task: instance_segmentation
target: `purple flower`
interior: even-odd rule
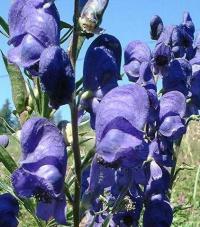
[[[52,0],[15,0],[11,6],[8,19],[9,23],[10,36],[9,43],[13,45],[13,47],[8,53],[8,57],[9,61],[23,67],[28,68],[34,67],[39,60],[41,54],[44,49],[52,45],[59,45],[60,30],[59,23],[60,19],[55,5],[54,5]]]
[[[159,166],[154,160],[152,161],[151,161],[146,171],[148,182],[146,186],[145,184],[145,196],[148,197],[154,194],[165,193],[168,191],[170,180],[170,174],[166,169],[161,166]]]
[[[9,142],[9,137],[6,135],[0,135],[0,146],[3,146],[5,148],[8,146]]]
[[[121,208],[118,212],[114,213],[113,216],[112,221],[113,221],[115,225],[114,226],[126,227],[129,226],[137,227],[140,216],[140,214],[142,210],[143,204],[142,197],[139,195],[135,197],[128,193],[124,198],[122,204],[123,204]]]
[[[0,195],[0,226],[5,227],[17,227],[18,223],[17,216],[19,212],[19,205],[17,200],[15,197],[8,193],[5,193]]]
[[[181,92],[177,91],[172,91],[163,95],[160,100],[160,104],[159,123],[159,130],[160,134],[166,137],[173,139],[177,139],[184,134],[186,130],[183,119],[186,109],[186,101],[185,97]]]
[[[187,95],[189,90],[190,79],[192,75],[192,68],[189,62],[185,59],[176,59],[171,62],[163,78],[163,89],[165,93],[171,91],[176,90],[183,93],[185,95]]]
[[[161,194],[157,194],[159,195],[153,195],[149,201],[147,203],[145,207],[145,210],[143,218],[143,226],[146,227],[151,227],[149,226],[156,227],[170,227],[172,222],[173,216],[173,214],[172,209],[167,199]]]
[[[50,104],[53,108],[57,109],[60,106],[68,103],[71,101],[71,97],[73,92],[75,88],[75,81],[74,72],[68,56],[65,51],[61,48],[57,46],[53,46],[46,48],[42,53],[40,58],[39,67],[39,73],[43,90],[47,93],[50,99]]]
[[[84,90],[88,90],[92,91],[92,97],[87,98],[81,100],[81,105],[80,109],[83,109],[90,113],[91,121],[91,125],[94,130],[95,126],[95,118],[98,105],[101,100],[105,94],[118,85],[117,80],[120,79],[121,52],[121,45],[118,39],[113,36],[106,34],[100,36],[94,40],[88,49],[85,56],[83,74],[83,84]]]
[[[136,84],[132,84],[119,87],[112,90],[105,96],[100,104],[97,112],[96,121],[96,150],[98,154],[102,157],[105,162],[121,164],[121,167],[133,167],[139,165],[146,159],[146,155],[148,151],[147,144],[144,142],[142,129],[147,121],[149,108],[149,102],[147,93],[145,89],[140,86]]]
[[[112,82],[116,83],[116,79],[120,79],[121,51],[121,45],[118,39],[111,35],[106,34],[102,34],[104,35],[101,35],[92,42],[87,51],[86,54],[84,61],[83,78],[83,85],[85,90],[90,90],[95,91],[99,88],[103,88],[106,84]]]
[[[155,49],[153,53],[153,57],[152,61],[154,68],[154,73],[156,74],[161,73],[159,74],[163,75],[163,73],[166,69],[171,59],[171,50],[170,46],[169,46],[164,43],[159,43],[161,44],[156,45]]]
[[[181,24],[184,30],[193,38],[194,38],[195,27],[190,15],[189,12],[184,12],[183,15],[183,19],[182,24]]]
[[[175,25],[165,26],[158,40],[157,45],[163,43],[168,46],[170,46],[172,51],[175,58],[179,58],[184,56],[185,54],[187,59],[191,59],[193,55],[193,49],[192,47],[194,30],[194,26],[190,16],[188,12],[185,12],[183,16],[183,20],[182,24],[177,26]]]
[[[198,110],[200,107],[200,72],[199,70],[195,72],[194,72],[191,78],[191,85],[190,89],[191,95],[191,100],[189,104],[187,104],[187,111],[191,112],[191,114],[198,114]]]
[[[150,31],[151,39],[155,40],[159,40],[158,39],[160,36],[163,30],[163,26],[164,28],[162,20],[158,15],[157,15],[153,16],[153,17],[150,22]]]
[[[21,133],[21,138],[22,156],[19,169],[16,170],[12,175],[12,184],[16,193],[23,198],[28,198],[34,196],[39,200],[36,213],[38,217],[46,221],[53,217],[60,224],[66,224],[65,211],[66,203],[63,190],[64,184],[64,180],[66,169],[67,159],[66,146],[63,138],[60,132],[53,123],[44,118],[32,118],[23,125]]]
[[[92,211],[99,212],[102,208],[102,202],[99,201],[99,196],[103,194],[105,189],[110,187],[114,184],[115,176],[114,177],[115,172],[114,169],[107,167],[104,166],[99,163],[99,159],[97,155],[95,155],[92,162],[90,170],[89,181],[89,185],[87,189],[84,193],[82,197],[82,200],[83,206]]]
[[[151,51],[149,47],[144,43],[140,41],[131,41],[133,42],[129,43],[125,50],[124,55],[125,62],[124,69],[124,70],[128,77],[130,81],[136,82],[139,77],[139,72],[141,63],[144,62],[149,62],[151,59]]]

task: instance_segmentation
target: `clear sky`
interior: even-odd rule
[[[152,49],[155,43],[150,39],[149,32],[149,23],[152,16],[156,14],[161,16],[165,25],[174,24],[179,24],[182,20],[182,13],[185,11],[189,11],[190,13],[196,28],[196,31],[200,30],[200,0],[110,0],[101,25],[106,31],[106,32],[115,36],[121,41],[122,47],[124,49],[128,43],[133,40],[140,40],[146,42]],[[11,94],[11,89],[8,76],[4,66],[1,59],[0,62],[0,108],[7,97],[12,101]],[[58,9],[60,13],[61,19],[67,22],[72,23],[73,8],[73,0],[56,0],[55,2]],[[79,57],[78,64],[77,74],[80,76],[82,73],[82,65],[84,57],[84,54],[89,44],[91,43],[92,39],[86,41],[82,50]],[[12,1],[10,0],[1,0],[0,5],[0,15],[6,19],[8,13],[9,7]],[[7,45],[7,40],[0,35],[0,48],[6,53],[9,47]],[[64,111],[62,111],[62,117],[68,119],[69,115]],[[66,48],[66,45],[63,47]]]

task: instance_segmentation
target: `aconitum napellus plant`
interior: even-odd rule
[[[173,185],[176,178],[176,164],[182,138],[187,131],[188,122],[192,119],[199,119],[200,99],[200,34],[195,35],[195,26],[189,13],[184,11],[182,22],[178,25],[165,25],[159,15],[153,15],[149,25],[151,39],[155,41],[155,48],[151,49],[145,42],[134,39],[123,48],[119,39],[100,27],[104,13],[109,4],[109,0],[75,0],[73,21],[72,25],[61,20],[54,0],[15,0],[11,3],[8,15],[8,24],[3,20],[4,35],[8,38],[9,50],[7,54],[1,53],[11,81],[15,114],[19,118],[20,125],[16,130],[4,122],[4,127],[8,129],[4,135],[0,135],[0,160],[11,175],[5,183],[0,180],[0,227],[27,226],[23,217],[24,212],[33,217],[31,226],[86,226],[135,227],[143,225],[145,227],[168,227],[172,225],[174,208],[170,202]],[[76,63],[81,48],[90,38],[94,38],[85,54],[81,79],[77,76]],[[54,114],[62,106],[67,104],[70,108],[72,122],[62,121],[56,125]],[[20,155],[19,161],[12,155],[15,151],[15,146],[11,146],[14,140],[20,146]],[[126,76],[129,82],[123,82]],[[66,49],[63,43],[69,45]]]

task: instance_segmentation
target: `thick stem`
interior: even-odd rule
[[[74,202],[73,206],[74,222],[74,227],[78,227],[79,225],[80,204],[80,200],[81,182],[81,159],[79,146],[78,131],[77,112],[77,110],[75,98],[74,97],[74,101],[71,106],[71,111],[72,129],[72,134],[73,138],[72,147],[74,156],[75,170],[76,176],[75,185]]]
[[[72,98],[72,102],[70,106],[71,110],[72,133],[73,140],[72,144],[72,148],[74,156],[75,172],[76,176],[75,185],[74,200],[73,207],[73,211],[74,227],[79,227],[80,213],[80,202],[81,182],[81,159],[79,146],[78,129],[78,111],[76,103],[76,88]],[[69,55],[70,53],[70,59],[75,73],[76,69],[77,48],[78,42],[78,28],[79,8],[79,0],[75,0],[74,9],[74,22],[73,33],[72,46],[71,44]]]

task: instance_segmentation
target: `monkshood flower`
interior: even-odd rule
[[[121,51],[122,53],[121,46],[119,40],[113,36],[106,34],[102,34],[98,38],[94,40],[88,49],[85,56],[83,74],[83,86],[85,91],[89,91],[93,94],[90,97],[82,98],[81,103],[80,110],[85,110],[90,113],[91,121],[91,125],[94,130],[95,126],[95,118],[98,105],[101,100],[105,94],[118,85],[117,80],[120,79]]]
[[[12,4],[9,13],[8,20],[9,24],[10,38],[8,43],[14,47],[8,52],[8,57],[9,61],[25,68],[29,69],[34,67],[39,62],[40,56],[44,49],[52,45],[59,45],[60,29],[59,22],[60,24],[60,19],[56,7],[53,3],[53,0],[15,0]]]
[[[21,133],[21,140],[22,156],[20,166],[12,175],[12,184],[15,191],[19,197],[28,198],[35,196],[38,200],[36,215],[40,218],[47,221],[51,218],[53,218],[60,224],[66,224],[65,211],[66,203],[63,190],[67,161],[66,146],[62,135],[57,127],[45,118],[31,118],[23,125]]]
[[[183,93],[185,95],[187,95],[189,90],[190,84],[190,79],[192,75],[192,68],[190,62],[185,59],[179,59],[181,58],[171,61],[168,68],[163,76],[163,89],[164,93],[171,91],[176,90]]]
[[[194,53],[195,53],[193,57],[190,61],[190,65],[191,63],[192,65],[193,72],[195,72],[199,70],[200,70],[200,33],[199,31],[196,35],[193,45],[194,49]]]
[[[156,162],[159,166],[172,167],[173,165],[172,156],[173,146],[172,142],[167,139],[167,138],[161,136],[159,137],[154,139],[149,145],[149,153],[147,159],[148,160],[152,160]]]
[[[17,216],[19,212],[19,205],[17,199],[9,193],[5,193],[0,195],[0,226],[3,227],[17,227],[18,223],[17,218]]]
[[[163,30],[163,26],[164,27],[162,19],[157,15],[153,16],[153,17],[150,22],[150,31],[151,39],[155,40],[159,40],[158,39],[160,36]]]
[[[3,146],[5,148],[8,146],[9,142],[9,137],[6,135],[0,135],[0,146]]]
[[[172,222],[173,216],[172,208],[171,208],[170,204],[165,196],[161,194],[156,194],[158,195],[153,195],[150,200],[148,200],[145,206],[145,209],[143,217],[143,226],[146,227],[151,227],[149,226],[156,227],[170,227]]]
[[[145,185],[145,197],[148,197],[154,194],[164,193],[165,194],[168,190],[170,182],[170,173],[164,167],[160,166],[153,160],[152,160],[146,170],[146,173],[148,181],[147,185]]]
[[[139,73],[140,67],[142,62],[149,62],[151,59],[151,51],[149,47],[144,43],[140,41],[133,41],[129,43],[125,50],[124,55],[125,64],[124,65],[124,70],[128,77],[130,81],[135,82],[137,81],[139,77]]]
[[[120,79],[121,52],[122,53],[121,45],[118,39],[111,35],[107,34],[105,34],[98,36],[91,44],[86,53],[84,61],[83,76],[83,85],[85,90],[89,90],[96,91],[99,87],[101,88],[114,78],[116,79]]]
[[[98,212],[102,208],[102,204],[99,200],[99,196],[103,194],[105,189],[110,187],[114,184],[115,178],[115,170],[111,168],[107,167],[104,166],[99,163],[98,164],[98,159],[97,155],[95,155],[92,162],[90,170],[90,173],[88,181],[89,181],[89,185],[86,191],[84,192],[82,202],[83,202],[83,206],[92,211]]]
[[[159,132],[160,134],[173,140],[179,138],[185,133],[186,129],[183,118],[185,114],[186,108],[186,99],[184,95],[181,92],[177,91],[172,91],[163,95],[160,100],[159,124]]]
[[[195,71],[197,72],[194,72],[191,78],[191,88],[190,86],[191,97],[190,97],[191,99],[190,104],[189,102],[191,114],[198,114],[197,108],[198,110],[200,107],[200,71]],[[191,109],[192,107],[193,109],[193,110]]]
[[[136,227],[138,226],[138,222],[140,218],[140,215],[142,210],[143,204],[143,200],[141,196],[139,195],[135,196],[135,197],[129,193],[127,193],[127,194],[124,198],[121,205],[120,210],[113,214],[112,222],[113,221],[115,225],[115,226],[126,227],[131,226]]]
[[[149,105],[148,94],[144,88],[137,84],[129,84],[131,85],[126,85],[112,89],[102,100],[97,111],[96,122],[96,152],[106,163],[119,165],[122,167],[133,167],[140,166],[147,156],[148,151],[148,147],[143,138],[144,135],[142,130],[144,126],[147,122],[149,110]]]
[[[40,58],[39,67],[39,75],[41,79],[41,82],[43,90],[48,94],[50,100],[50,104],[53,108],[57,109],[58,107],[62,105],[67,104],[71,101],[71,97],[73,92],[75,88],[75,82],[74,71],[70,62],[70,60],[68,56],[64,50],[58,46],[53,46],[46,48],[42,53]]]
[[[82,1],[80,8],[83,7],[79,18],[79,24],[82,30],[83,34],[90,37],[91,35],[92,37],[94,33],[99,33],[100,30],[99,26],[101,23],[104,12],[105,11],[108,4],[109,0],[89,0],[85,3],[86,2]]]
[[[183,15],[183,20],[181,25],[189,35],[193,38],[194,38],[195,27],[190,15],[189,12],[184,12]]]
[[[182,24],[177,26],[175,25],[165,26],[158,40],[157,45],[161,44],[159,43],[164,43],[165,45],[170,46],[172,51],[175,58],[183,57],[185,54],[187,59],[191,59],[193,55],[193,49],[192,45],[193,41],[193,34],[192,21],[190,17],[189,13],[185,12],[183,18],[183,22]]]
[[[152,61],[153,66],[154,74],[160,74],[162,76],[165,70],[167,70],[167,67],[171,59],[171,50],[170,46],[169,46],[164,43],[159,43],[155,48],[153,52],[153,56]]]

